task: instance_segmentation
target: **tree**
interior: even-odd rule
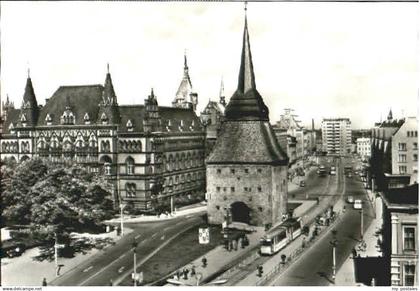
[[[50,258],[51,248],[55,242],[56,234],[63,243],[70,243],[70,232],[96,232],[101,226],[102,221],[111,218],[114,213],[113,205],[106,180],[101,176],[90,173],[80,166],[75,165],[65,166],[49,164],[41,159],[33,159],[18,165],[15,169],[6,166],[5,171],[8,181],[2,188],[2,219],[7,224],[26,224],[31,230],[32,239],[42,242],[44,249],[41,255]]]

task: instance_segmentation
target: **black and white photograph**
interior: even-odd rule
[[[418,173],[418,144],[420,28],[418,2],[332,1],[0,1],[1,86],[0,91],[1,287],[6,291],[29,286],[35,290],[65,287],[131,287],[240,286],[363,287],[388,286],[390,290],[417,290],[419,284]]]

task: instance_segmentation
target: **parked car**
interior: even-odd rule
[[[354,203],[353,208],[356,209],[362,209],[362,201],[359,199],[355,200]]]
[[[353,203],[354,201],[354,200],[353,196],[348,196],[347,199],[348,204],[349,203]]]
[[[306,186],[306,182],[304,181],[300,181],[300,187],[305,187]]]
[[[11,240],[9,241],[2,242],[2,257],[4,257],[6,256],[10,258],[16,257],[22,255],[26,248],[25,244],[24,244],[20,242],[14,242]]]

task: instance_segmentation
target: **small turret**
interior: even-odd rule
[[[151,92],[151,94],[145,100],[145,108],[146,112],[143,124],[144,128],[144,131],[147,132],[160,131],[159,120],[160,120],[158,104],[156,96],[154,95],[154,91],[152,87]]]
[[[113,124],[118,124],[121,120],[119,112],[118,104],[116,95],[114,89],[111,76],[109,69],[109,64],[107,64],[107,72],[102,95],[102,100],[100,104],[99,103],[100,108],[98,118],[99,118],[98,122],[104,124],[104,123]]]
[[[20,117],[20,121],[19,125],[26,127],[27,126],[35,126],[39,115],[39,109],[32,83],[29,68],[28,70],[28,75],[23,98],[21,109]]]
[[[392,121],[393,120],[393,116],[391,108],[387,117],[387,121]]]
[[[222,76],[220,89],[219,96],[219,103],[224,107],[226,107],[226,104],[224,92],[224,85],[223,78]]]

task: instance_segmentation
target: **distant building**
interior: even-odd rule
[[[321,125],[322,133],[322,137],[323,151],[325,151],[329,154],[343,156],[349,154],[351,151],[351,123],[349,118],[324,118]]]
[[[294,109],[284,108],[285,113],[281,116],[279,121],[277,121],[273,128],[275,131],[280,130],[286,130],[288,135],[294,137],[296,141],[295,147],[296,151],[296,159],[300,159],[305,155],[306,151],[304,147],[304,130],[302,126],[300,126],[299,121],[296,119],[297,115],[292,114],[293,110]]]
[[[388,279],[388,285],[395,286],[418,286],[418,263],[419,255],[418,232],[418,201],[419,189],[417,183],[407,187],[398,189],[390,189],[380,193],[380,196],[383,202],[383,252],[385,261],[383,267],[385,268]]]
[[[135,208],[147,211],[153,209],[153,202],[185,196],[198,195],[204,196],[205,186],[204,146],[205,133],[200,121],[194,111],[197,100],[190,91],[191,87],[185,58],[184,76],[178,91],[175,107],[159,106],[153,89],[142,105],[119,105],[109,70],[108,70],[104,85],[62,86],[47,101],[43,107],[38,104],[30,76],[28,76],[21,109],[17,109],[7,100],[3,107],[3,132],[1,142],[1,159],[11,159],[18,162],[35,157],[42,157],[54,163],[66,163],[75,162],[84,166],[90,171],[101,173],[106,176],[113,186],[114,202],[132,204]],[[183,100],[181,96],[188,96],[192,99]]]
[[[219,96],[219,102],[210,100],[204,109],[201,113],[200,117],[201,121],[205,128],[206,134],[206,157],[208,156],[213,148],[217,138],[222,122],[224,118],[224,114],[226,103],[224,94],[224,90],[223,79],[221,85]]]
[[[356,149],[357,153],[362,159],[366,159],[370,157],[371,155],[371,139],[369,138],[358,138],[356,141]]]
[[[225,118],[215,145],[206,162],[207,183],[208,219],[210,224],[221,224],[225,221],[233,221],[262,226],[268,226],[276,223],[287,217],[287,181],[288,159],[278,142],[269,121],[269,114],[268,109],[256,87],[247,25],[247,21],[245,17],[241,63],[237,89],[231,98],[225,110]]]
[[[198,94],[194,92],[191,80],[189,74],[189,69],[187,63],[187,58],[184,54],[184,73],[183,78],[176,93],[175,99],[172,103],[173,107],[180,108],[184,108],[196,110],[198,102]]]

